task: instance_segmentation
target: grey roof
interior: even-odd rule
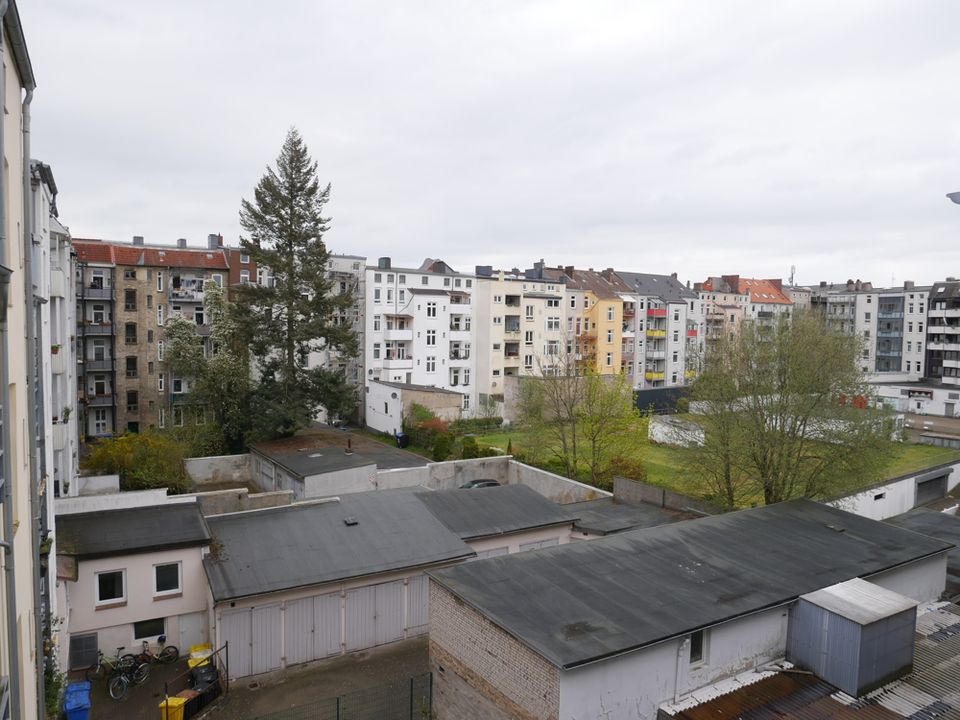
[[[56,519],[57,553],[88,559],[204,545],[210,543],[210,535],[199,506],[196,502],[172,502],[167,504],[159,505],[58,515]]]
[[[454,395],[462,397],[462,393],[439,387],[415,384],[411,383],[405,383],[377,380],[370,381],[375,382],[382,385],[403,390],[412,390],[422,392],[429,392]]]
[[[211,532],[221,548],[219,560],[207,555],[204,565],[214,598],[220,601],[430,565],[473,556],[474,551],[436,519],[413,492],[383,490],[345,495],[336,500],[310,502],[275,508],[207,517]],[[344,521],[350,517],[357,523],[349,527]]]
[[[375,461],[356,452],[347,455],[344,448],[336,447],[328,447],[311,449],[306,451],[292,451],[272,452],[251,446],[301,479],[315,475],[333,472],[346,469],[372,465],[376,465]]]
[[[572,523],[577,517],[576,513],[546,498],[526,485],[508,485],[499,487],[447,490],[432,492],[423,492],[416,494],[431,513],[463,540],[500,535],[543,527]]]
[[[492,558],[430,573],[439,583],[556,666],[569,668],[642,647],[752,612],[792,601],[802,594],[855,577],[862,577],[949,549],[946,543],[804,499],[647,529],[520,554]]]
[[[692,519],[697,516],[647,504],[635,505],[617,502],[612,498],[600,498],[600,499],[570,504],[565,506],[580,517],[574,525],[574,529],[591,533],[604,535],[634,529],[655,527],[684,520]]]
[[[447,296],[451,295],[451,291],[442,289],[420,288],[407,288],[407,291],[412,295],[441,296]]]
[[[621,280],[639,294],[658,296],[668,303],[673,302],[685,302],[698,297],[697,293],[687,287],[676,278],[671,275],[665,275],[616,271]]]
[[[801,596],[802,599],[850,620],[860,625],[868,625],[917,607],[917,601],[859,578],[855,578]]]
[[[955,546],[948,554],[947,581],[947,590],[949,594],[960,595],[960,517],[946,513],[924,508],[916,508],[906,513],[887,519],[887,523],[951,543]]]

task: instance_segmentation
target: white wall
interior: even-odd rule
[[[689,662],[689,649],[684,640],[676,639],[580,668],[560,672],[560,717],[566,720],[655,720],[660,704],[726,677],[784,656],[787,636],[788,614],[785,606],[719,625],[706,631],[704,641],[704,662],[693,666]]]
[[[247,452],[243,454],[189,458],[185,459],[185,469],[191,480],[198,484],[228,482],[247,482],[250,478],[250,456]]]
[[[506,548],[509,554],[521,552],[520,546],[529,543],[556,539],[558,546],[570,542],[572,525],[562,525],[546,528],[541,528],[497,536],[465,541],[471,548],[479,553],[495,549]]]
[[[333,472],[305,478],[302,498],[295,494],[296,499],[306,499],[326,497],[354,492],[376,489],[377,466],[373,463],[363,466],[347,468]]]
[[[945,589],[947,566],[947,551],[936,555],[867,577],[866,579],[879,586],[916,600],[921,603],[938,601]]]
[[[169,503],[196,502],[195,496],[187,495],[181,495],[167,496],[167,489],[151,489],[153,490],[134,491],[111,494],[75,497],[58,498],[55,502],[55,513],[59,515],[155,505]]]
[[[112,475],[88,476],[80,476],[77,480],[77,494],[84,496],[102,494],[115,494],[119,492],[120,482],[119,475]]]
[[[403,405],[402,390],[381,384],[372,380],[367,386],[364,402],[365,406],[365,421],[368,426],[378,431],[394,435],[401,430],[403,411]]]
[[[916,501],[916,476],[930,472],[929,468],[880,486],[832,501],[827,504],[855,514],[875,520],[881,520],[901,514],[913,508]],[[948,492],[960,485],[960,461],[944,468],[945,473],[952,468],[953,472],[948,476],[947,485]]]
[[[946,417],[946,404],[952,404],[953,408],[950,417],[960,417],[960,388],[926,386],[922,387],[903,385],[877,385],[876,389],[879,396],[891,407],[901,412],[908,412],[916,414]],[[910,396],[911,392],[922,392],[930,396]]]

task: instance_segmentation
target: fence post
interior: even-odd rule
[[[414,720],[414,678],[415,677],[411,676],[409,684],[409,698],[410,716],[410,720]]]
[[[433,686],[433,676],[432,671],[428,673],[429,677],[429,696],[428,705],[429,717],[432,717],[433,713],[432,712]]]
[[[337,720],[340,720],[341,714],[341,696],[337,696],[336,703],[336,716]]]
[[[227,640],[224,645],[225,665],[226,675],[225,679],[226,689],[225,695],[229,693],[229,686],[230,682],[229,673],[229,641]]]

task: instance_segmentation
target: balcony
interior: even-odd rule
[[[635,355],[633,350],[627,350],[623,349],[625,350],[621,350],[621,354],[622,362],[627,363],[633,363]]]
[[[686,370],[684,373],[684,377],[688,379],[696,377],[697,373],[695,370]]]
[[[450,297],[450,305],[459,312],[463,312],[469,309],[470,303],[470,296],[460,296],[454,295]]]
[[[627,338],[634,338],[636,335],[635,330],[631,327],[622,329],[622,337]]]
[[[903,329],[899,330],[889,330],[877,331],[877,337],[886,338],[897,338],[903,336]]]
[[[646,336],[649,338],[665,338],[667,335],[667,330],[649,329],[646,332]]]
[[[880,311],[877,315],[878,319],[882,320],[887,319],[901,319],[904,317],[904,313],[901,311]]]
[[[66,298],[67,282],[65,273],[60,267],[55,267],[51,270],[50,283],[50,297]]]
[[[109,322],[96,323],[90,322],[85,322],[82,328],[82,332],[86,335],[113,335],[113,323]]]
[[[452,350],[449,355],[449,359],[453,361],[464,361],[470,359],[470,352],[461,350],[460,351]]]
[[[665,351],[651,350],[646,353],[646,357],[650,359],[657,360],[661,360],[665,359],[666,355]]]
[[[205,293],[201,290],[181,287],[177,289],[170,288],[169,293],[169,297],[172,302],[203,302]]]
[[[663,372],[645,371],[644,378],[649,381],[661,381],[665,379],[665,373]]]
[[[647,317],[660,317],[667,318],[667,308],[647,308]]]
[[[400,341],[407,342],[413,340],[413,329],[409,328],[401,329],[393,328],[384,330],[383,335],[385,341]]]
[[[696,329],[688,329],[686,332],[686,337],[691,338],[696,338],[698,335],[698,330]]]
[[[757,312],[757,317],[760,319],[772,319],[774,316],[774,311],[762,310]]]
[[[504,325],[504,335],[509,337],[510,336],[519,336],[521,329],[519,325]]]
[[[518,296],[506,296],[505,298],[504,305],[507,307],[514,307],[519,308],[521,304],[520,297]]]
[[[413,370],[413,358],[398,358],[394,357],[392,358],[385,358],[383,361],[383,367],[388,369]]]
[[[114,291],[112,287],[107,288],[97,287],[80,287],[77,291],[77,296],[87,300],[114,300]]]
[[[902,351],[889,349],[884,350],[878,349],[876,353],[877,357],[902,357]]]
[[[99,371],[112,371],[114,361],[111,359],[103,359],[99,360],[91,359],[82,362],[84,371],[88,372]]]
[[[99,407],[114,406],[114,397],[112,393],[103,393],[101,394],[88,395],[86,401],[88,406],[93,407]]]
[[[519,366],[521,360],[519,353],[505,353],[504,360],[504,366]]]
[[[67,429],[71,426],[66,423],[56,422],[53,425],[53,450],[65,450],[67,446]]]
[[[945,318],[949,317],[951,318],[960,317],[960,307],[956,307],[952,308],[948,308],[930,309],[928,312],[930,318]]]

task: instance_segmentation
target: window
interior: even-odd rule
[[[373,315],[373,331],[381,331],[381,315]]]
[[[154,566],[154,595],[168,595],[181,592],[181,562],[159,564]]]
[[[137,356],[127,356],[125,360],[125,375],[129,378],[136,378],[138,374],[138,360]]]
[[[559,317],[547,317],[547,323],[546,328],[548,331],[553,330],[558,331],[561,329]]]
[[[689,660],[690,664],[695,664],[703,662],[704,658],[704,634],[702,630],[691,633],[689,640],[690,644]]]
[[[393,301],[393,288],[387,288],[386,299],[387,303],[392,303]]]
[[[157,275],[157,284],[156,288],[158,292],[163,292],[163,272],[158,270]]]
[[[137,622],[134,623],[134,639],[139,640],[152,638],[166,634],[165,623],[165,618],[158,618],[149,620]]]
[[[381,343],[373,343],[373,359],[380,359],[381,355]]]
[[[152,329],[148,329],[147,334],[147,342],[151,344],[154,342],[154,332]]]
[[[183,379],[174,377],[172,380],[172,392],[175,394],[180,394],[185,392],[184,383]]]
[[[606,362],[606,366],[610,367],[613,363],[613,353],[607,351],[605,361]]]
[[[382,274],[380,273],[375,273],[374,276],[374,282],[377,283],[381,283],[382,281]]]
[[[166,408],[160,407],[158,410],[158,426],[160,429],[164,429],[166,425]]]
[[[96,605],[125,603],[126,599],[125,590],[125,570],[111,571],[96,573]]]
[[[421,285],[425,286],[429,284],[429,278],[426,276],[422,276],[421,279]]]
[[[606,332],[606,341],[608,344],[613,342],[613,330],[609,328]]]
[[[458,288],[461,287],[461,280],[460,278],[456,278],[454,282],[454,286]]]
[[[182,427],[184,423],[183,422],[183,409],[180,407],[173,407],[173,425],[177,427]]]
[[[374,302],[376,303],[380,303],[381,301],[381,289],[379,288],[375,288],[374,291]]]
[[[533,367],[533,354],[525,354],[524,357],[524,366],[529,369]]]
[[[391,272],[390,274],[387,274],[387,283],[393,283],[394,281],[394,276]]]
[[[125,311],[136,311],[137,302],[136,301],[136,289],[125,289],[124,294],[124,307]]]
[[[398,291],[398,301],[401,305],[405,303],[405,289],[401,287]]]
[[[496,325],[501,325],[502,323],[502,317],[500,316],[494,316],[493,319],[493,324]]]
[[[245,285],[250,283],[250,271],[247,269],[241,269],[240,274],[240,283]]]
[[[405,284],[406,282],[406,278],[405,274],[399,274],[398,277],[398,284]]]
[[[125,323],[125,344],[131,345],[135,345],[137,342],[137,327],[136,323]]]
[[[924,331],[924,326],[923,322],[918,322],[918,326],[917,330],[920,334],[921,333]]]
[[[677,330],[673,330],[673,337],[672,335],[673,342],[678,342],[679,340],[679,335]]]
[[[496,377],[501,375],[501,371],[499,369],[495,369],[492,371],[492,375]]]
[[[570,308],[574,309],[577,307],[576,296],[571,296],[570,299]]]
[[[127,412],[132,413],[138,412],[138,391],[127,391],[126,395],[127,405]]]
[[[494,295],[493,298],[493,303],[498,304],[502,303],[502,296],[500,295]]]
[[[152,375],[153,373],[154,375],[154,362],[152,361],[148,361],[148,374]]]
[[[680,321],[679,320],[679,312],[678,310],[674,310],[673,316],[673,320],[676,322]]]
[[[866,312],[865,315],[865,320],[867,321],[871,320],[871,314],[870,312]]]
[[[608,307],[607,312],[607,318],[610,322],[611,321],[615,319],[615,308],[611,306],[612,307]]]
[[[161,393],[165,391],[165,373],[160,373],[158,376],[158,389]]]
[[[436,356],[426,356],[426,373],[434,373],[436,370]]]
[[[672,356],[672,362],[674,363],[678,362],[678,353],[677,351],[673,351]]]
[[[526,305],[525,310],[525,314],[526,320],[534,320],[534,305]]]
[[[212,280],[218,287],[223,288],[223,278],[222,274],[212,274]]]
[[[241,253],[240,256],[240,263],[243,264],[249,264],[250,262],[250,258],[249,254],[245,253]]]
[[[529,346],[533,345],[534,339],[534,335],[533,331],[525,331],[525,345]]]
[[[156,324],[159,326],[163,326],[164,322],[164,304],[157,304],[157,320]]]
[[[160,362],[164,360],[164,343],[162,340],[157,342],[157,358]]]
[[[146,297],[146,306],[148,309],[152,309],[153,305],[153,296],[149,294]]]
[[[436,330],[426,330],[426,346],[436,346]]]
[[[124,280],[136,280],[136,269],[124,269]]]
[[[549,308],[559,308],[560,302],[558,298],[555,298],[546,300],[546,306]]]
[[[444,283],[443,281],[444,287],[450,287],[450,278],[444,278]]]

